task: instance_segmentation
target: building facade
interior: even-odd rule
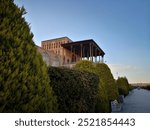
[[[42,56],[43,60],[43,62],[44,60],[48,67],[49,66],[53,66],[57,67],[61,65],[60,62],[60,57],[52,51],[50,51],[41,47],[37,46],[37,50]]]
[[[60,38],[54,39],[42,41],[41,45],[41,49],[43,49],[49,52],[50,53],[55,54],[58,58],[56,61],[59,59],[59,66],[70,66],[70,67],[76,63],[77,61],[82,60],[90,60],[94,62],[103,62],[103,59],[105,54],[104,52],[97,44],[93,39],[78,41],[73,42],[70,38],[66,37],[62,37]]]

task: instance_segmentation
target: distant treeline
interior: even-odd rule
[[[150,90],[150,85],[145,86],[141,87],[143,89],[145,89]]]

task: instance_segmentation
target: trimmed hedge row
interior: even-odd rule
[[[97,101],[98,89],[99,81],[99,77],[93,73],[91,73],[83,71],[73,70],[65,68],[61,68],[51,67],[49,69],[49,76],[51,80],[50,86],[51,85],[52,87],[55,95],[56,95],[58,103],[58,108],[59,112],[72,112],[70,113],[79,112],[95,112],[95,106]]]
[[[126,77],[118,77],[117,81],[116,81],[118,88],[118,90],[120,95],[126,95],[124,96],[128,95],[128,94],[131,89],[131,88]]]
[[[109,101],[112,101],[118,99],[119,95],[117,86],[115,82],[115,80],[112,74],[110,69],[106,64],[102,63],[97,63],[96,66],[96,72],[99,76],[101,81],[102,81],[107,92],[108,97]]]
[[[118,93],[118,89],[115,83],[115,81],[111,72],[109,68],[106,64],[102,63],[93,64],[91,61],[83,60],[85,61],[80,61],[75,65],[75,69],[80,70],[84,70],[90,72],[92,72],[98,75],[100,80],[99,85],[99,94],[98,99],[96,112],[110,112],[110,110],[109,101],[113,100],[118,99],[119,95]]]

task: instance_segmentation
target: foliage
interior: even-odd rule
[[[99,85],[99,91],[97,92],[99,92],[97,100],[96,110],[94,111],[99,112],[110,112],[110,108],[109,104],[110,106],[107,93],[106,89],[102,80],[100,80]]]
[[[60,68],[50,67],[49,70],[49,75],[51,79],[51,81],[50,83],[53,88],[54,92],[57,97],[58,102],[58,106],[59,112],[94,112],[95,110],[96,100],[98,92],[98,86],[99,80],[98,76],[92,73],[81,71],[73,70],[65,68]]]
[[[78,61],[74,67],[74,69],[75,69],[79,70],[84,71],[82,70],[94,73],[96,73],[96,71],[95,67],[91,61],[85,60],[81,60],[83,61]]]
[[[126,77],[118,77],[117,81],[116,81],[118,88],[120,96],[121,95],[126,95],[124,96],[128,95],[130,88],[130,86]]]
[[[53,112],[57,109],[56,98],[52,94],[52,89],[49,85],[50,80],[47,72],[48,72],[47,68],[40,55],[37,53],[35,45],[33,41],[33,35],[30,31],[29,25],[28,24],[23,16],[26,13],[24,8],[18,8],[13,2],[13,0],[0,0],[0,112]]]
[[[98,74],[100,78],[100,79],[103,83],[107,93],[108,97],[109,100],[111,101],[117,99],[119,95],[117,85],[116,87],[115,81],[110,69],[109,68],[106,64],[102,63],[97,63],[96,66],[96,71]]]
[[[114,100],[118,98],[119,94],[118,95],[118,90],[116,86],[115,81],[108,66],[106,64],[102,63],[98,63],[94,65],[91,61],[87,61],[83,60],[85,61],[80,61],[75,65],[75,69],[88,71],[91,72],[92,72],[98,75],[100,80],[99,85],[99,94],[97,106],[96,112],[107,112],[111,111],[109,109],[109,100]]]
[[[150,85],[147,85],[140,88],[145,89],[150,90]]]
[[[134,88],[130,83],[129,86],[129,91],[133,90]]]

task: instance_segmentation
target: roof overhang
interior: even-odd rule
[[[72,42],[65,44],[60,45],[64,48],[65,48],[70,51],[75,53],[76,54],[80,56],[82,52],[82,57],[89,57],[89,56],[91,52],[92,56],[102,56],[102,58],[105,54],[104,52],[97,44],[93,39],[88,39],[90,40],[86,40],[80,41]]]

